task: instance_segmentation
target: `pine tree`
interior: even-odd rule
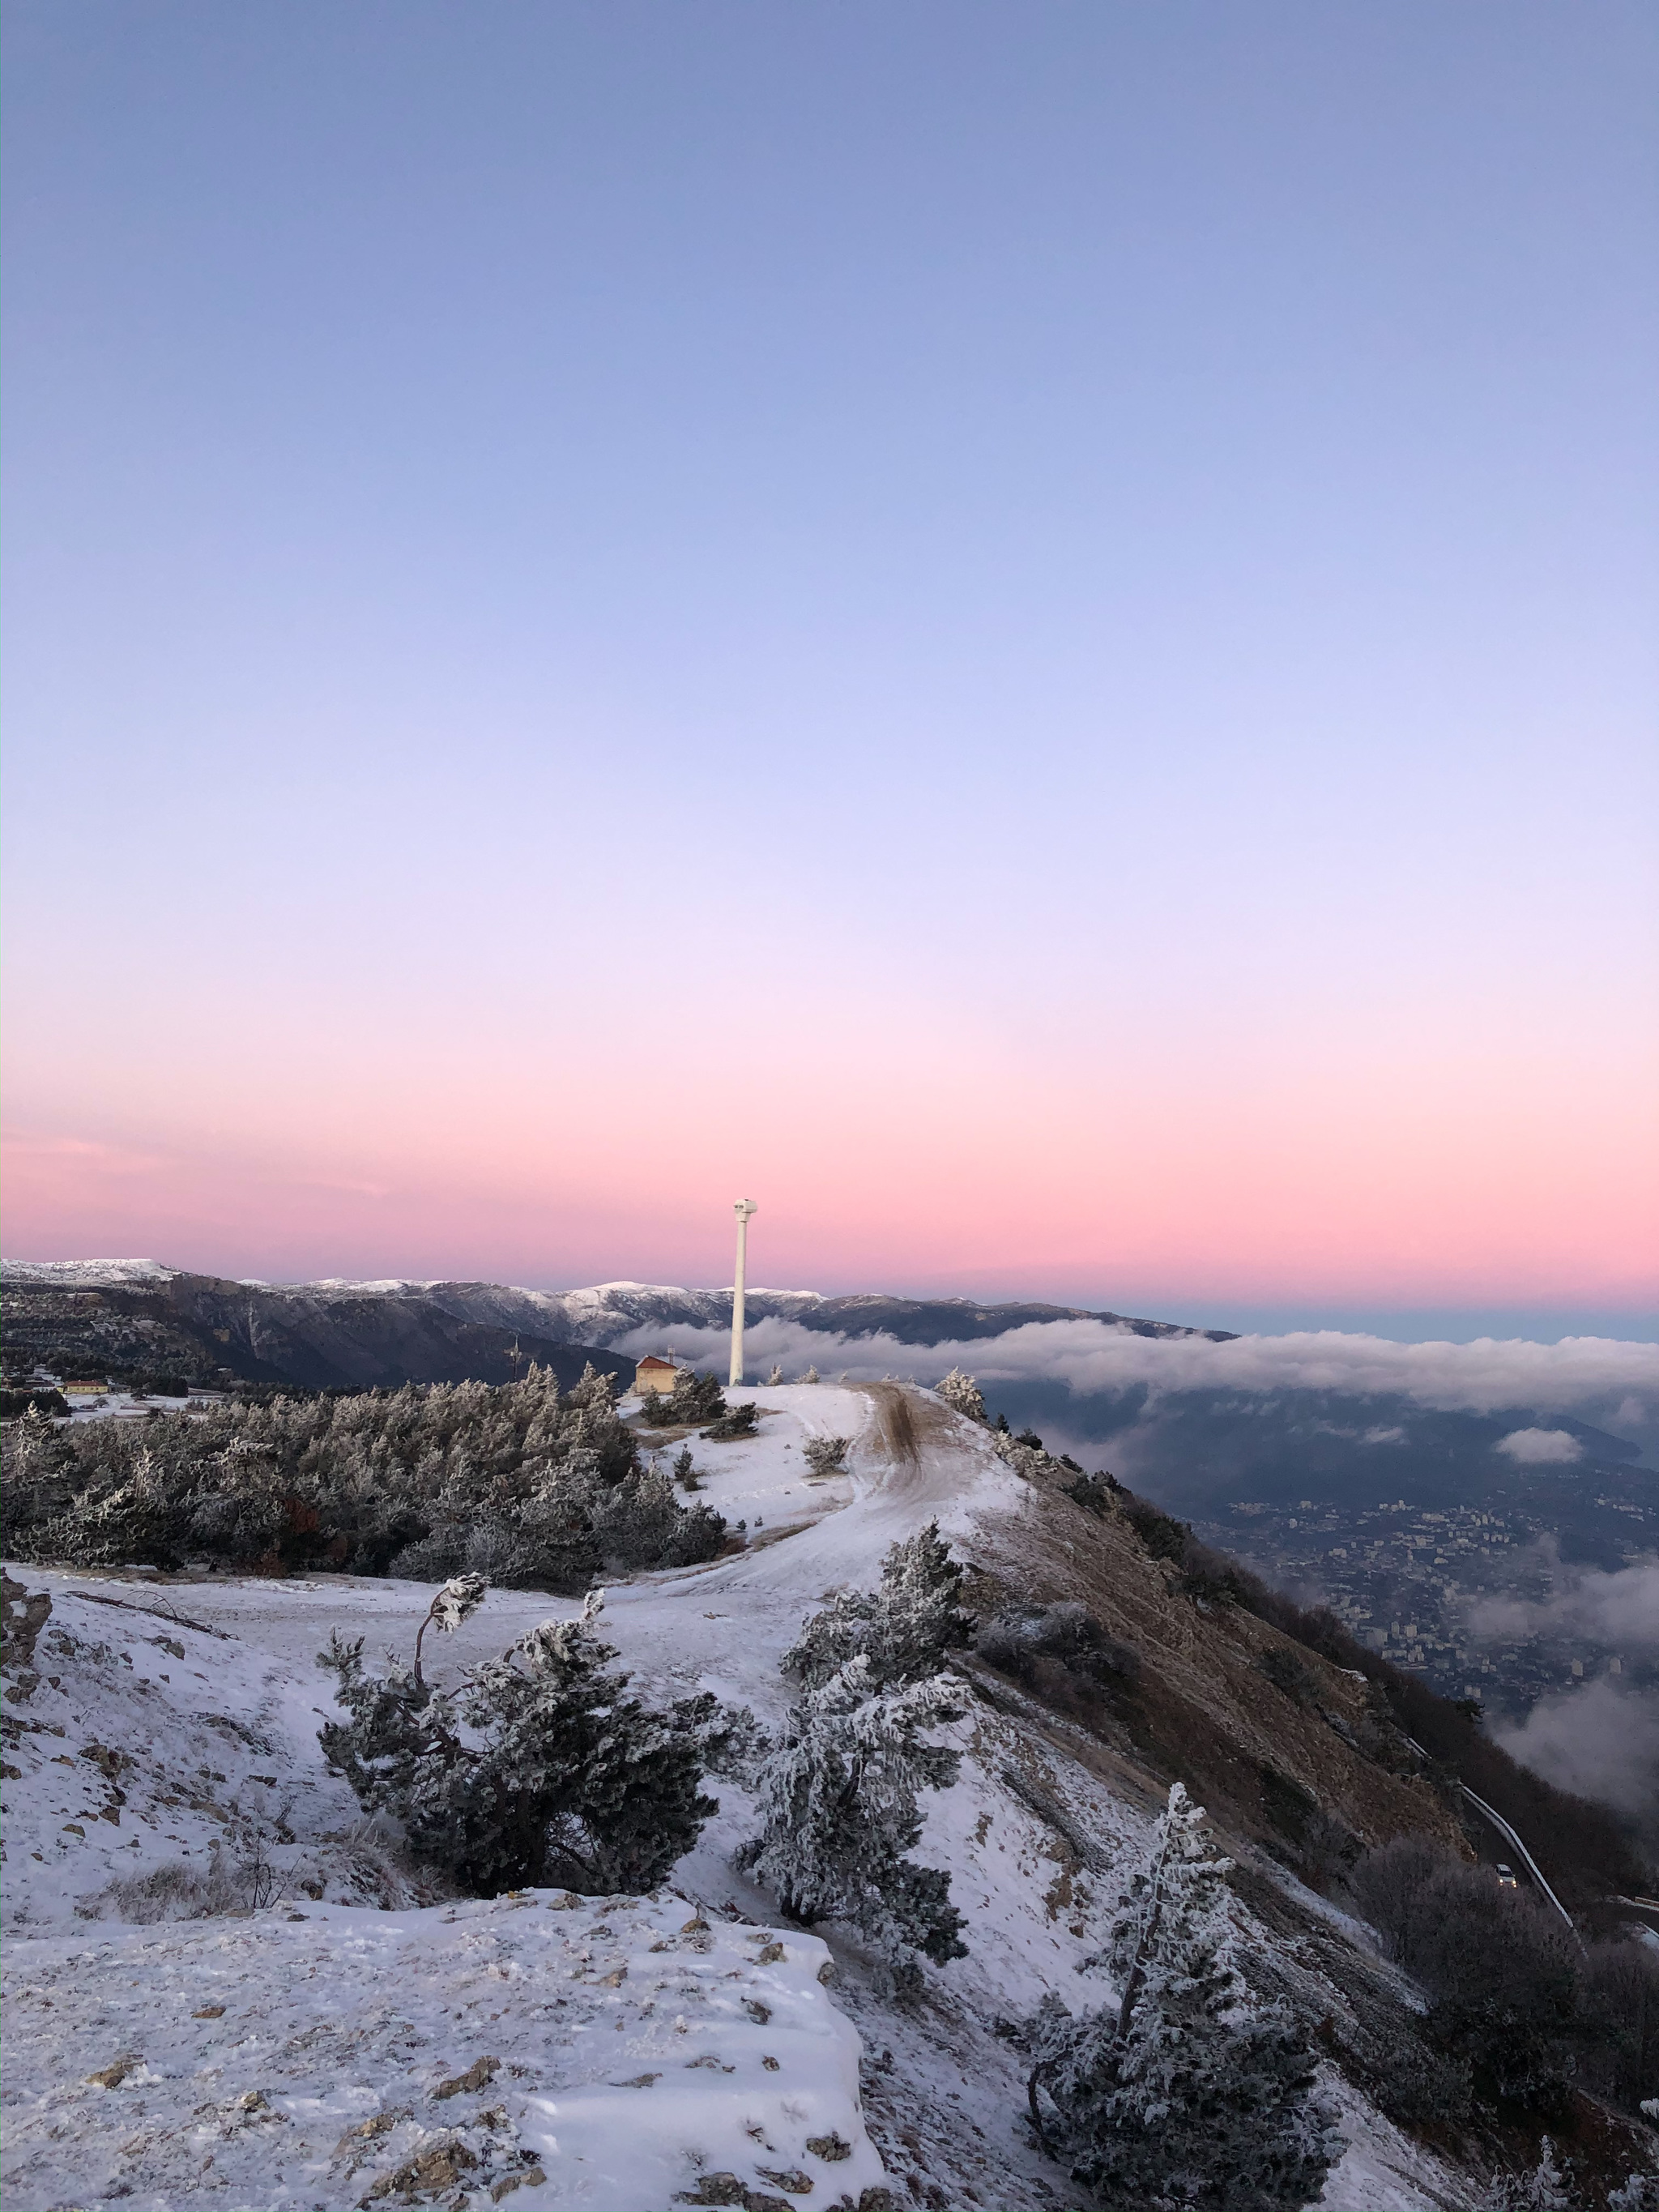
[[[801,1378],[805,1384],[817,1384],[821,1381],[815,1365],[810,1365]]]
[[[628,1676],[605,1671],[617,1653],[592,1631],[600,1604],[595,1594],[576,1621],[544,1623],[453,1692],[434,1691],[412,1669],[371,1678],[362,1670],[362,1639],[346,1644],[336,1633],[318,1663],[334,1674],[349,1721],[327,1723],[319,1735],[330,1766],[343,1775],[367,1810],[386,1809],[401,1821],[412,1853],[442,1867],[468,1890],[484,1895],[554,1881],[594,1894],[646,1890],[662,1879],[718,1806],[700,1793],[699,1732],[686,1716],[653,1714],[625,1695]]]
[[[1053,1999],[1036,2023],[1036,2059],[1030,2088],[1034,2120],[1078,2179],[1094,2190],[1108,2207],[1206,2207],[1216,2212],[1266,2212],[1310,2203],[1341,2149],[1331,2106],[1316,2090],[1314,2058],[1291,2014],[1276,2006],[1251,2016],[1232,1956],[1226,1885],[1231,1863],[1211,1850],[1200,1809],[1176,1783],[1146,1855],[1125,1891],[1107,1956],[1121,1991],[1116,2002],[1073,2019]],[[1053,2109],[1045,2116],[1038,2093],[1045,2090]]]
[[[44,1541],[31,1547],[46,1556],[66,1557],[83,1565],[139,1564],[168,1567],[179,1565],[189,1523],[188,1511],[153,1452],[141,1449],[125,1480],[93,1499],[79,1498],[73,1511],[50,1525]]]
[[[1547,2133],[1542,2139],[1539,2161],[1528,2182],[1527,2194],[1522,2200],[1528,2212],[1571,2212],[1571,2193],[1558,2163],[1552,2138]]]
[[[1557,2159],[1553,2138],[1547,2133],[1541,2138],[1538,2162],[1529,2172],[1502,2175],[1483,2192],[1480,2212],[1571,2212],[1578,2202]],[[1659,2206],[1659,2185],[1655,2185],[1651,2197],[1644,2197],[1644,2177],[1632,2174],[1626,2188],[1608,2197],[1609,2212],[1649,2212],[1650,2204]]]
[[[781,1385],[785,1382],[781,1364],[775,1363],[767,1378],[767,1387],[775,1387]]]
[[[583,1374],[568,1395],[572,1407],[608,1412],[614,1407],[618,1390],[617,1379],[609,1372],[600,1373],[589,1359],[585,1364]]]
[[[935,1385],[938,1395],[956,1411],[975,1422],[985,1423],[988,1418],[985,1402],[974,1377],[962,1370],[958,1365]]]
[[[785,1731],[756,1778],[761,1829],[737,1854],[737,1863],[773,1889],[787,1915],[807,1924],[829,1918],[850,1923],[870,1939],[896,1986],[913,1987],[919,1978],[918,1954],[940,1965],[965,1954],[962,1916],[949,1903],[949,1875],[906,1857],[922,1833],[918,1792],[951,1786],[960,1766],[959,1753],[921,1741],[922,1730],[960,1716],[950,1686],[935,1678],[881,1692],[876,1686],[869,1658],[860,1656],[805,1692],[791,1712]]]
[[[823,1480],[844,1471],[846,1455],[851,1446],[851,1438],[841,1436],[817,1436],[807,1438],[802,1449],[811,1478]]]
[[[974,1620],[957,1602],[964,1573],[939,1537],[936,1522],[890,1548],[883,1563],[881,1586],[874,1592],[842,1592],[805,1624],[799,1639],[781,1661],[783,1671],[810,1689],[824,1682],[856,1656],[866,1658],[872,1690],[884,1690],[927,1680],[944,1668],[949,1652],[971,1640]]]

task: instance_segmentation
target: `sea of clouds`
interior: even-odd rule
[[[1519,1721],[1495,1724],[1492,1734],[1504,1748],[1558,1786],[1601,1799],[1637,1820],[1652,1843],[1659,1844],[1659,1693],[1622,1677],[1603,1674],[1540,1699]],[[1619,1653],[1627,1671],[1659,1658],[1659,1559],[1649,1554],[1613,1571],[1564,1562],[1555,1540],[1545,1538],[1534,1548],[1534,1563],[1549,1585],[1545,1596],[1494,1595],[1479,1601],[1469,1610],[1468,1628],[1473,1644],[1497,1645],[1540,1634]]]
[[[775,1362],[792,1378],[815,1364],[823,1374],[857,1380],[894,1376],[929,1382],[958,1364],[987,1384],[1060,1383],[1077,1400],[1145,1390],[1150,1404],[1168,1396],[1221,1390],[1265,1396],[1292,1390],[1404,1399],[1426,1410],[1490,1414],[1516,1407],[1543,1416],[1574,1416],[1650,1449],[1659,1444],[1659,1345],[1597,1337],[1567,1338],[1553,1344],[1517,1340],[1403,1343],[1365,1334],[1327,1331],[1239,1336],[1218,1344],[1201,1336],[1153,1339],[1091,1319],[1027,1323],[994,1337],[920,1346],[885,1335],[852,1336],[814,1330],[782,1319],[763,1319],[745,1332],[749,1373],[763,1375]],[[1579,1449],[1568,1433],[1534,1425],[1515,1431],[1502,1447],[1520,1463],[1571,1460]],[[724,1328],[675,1327],[672,1335],[678,1356],[724,1370],[729,1338]],[[648,1326],[617,1340],[615,1349],[639,1353],[660,1349],[661,1328]]]

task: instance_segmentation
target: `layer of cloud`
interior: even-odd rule
[[[1554,1540],[1547,1539],[1535,1547],[1538,1565],[1553,1584],[1547,1597],[1492,1596],[1476,1602],[1468,1613],[1468,1633],[1480,1644],[1517,1642],[1533,1636],[1560,1637],[1600,1646],[1625,1656],[1659,1652],[1659,1557],[1649,1556],[1613,1571],[1562,1563]]]
[[[1565,1464],[1575,1462],[1583,1457],[1583,1447],[1580,1441],[1566,1431],[1534,1427],[1515,1431],[1500,1439],[1492,1449],[1522,1465]]]
[[[1659,1820],[1659,1696],[1620,1687],[1605,1677],[1538,1702],[1520,1724],[1492,1731],[1502,1748],[1548,1781],[1574,1794],[1595,1798],[1652,1827]]]
[[[1266,1394],[1291,1389],[1404,1398],[1427,1410],[1487,1413],[1514,1408],[1612,1422],[1628,1431],[1659,1420],[1659,1345],[1601,1338],[1573,1338],[1553,1345],[1514,1339],[1402,1344],[1373,1336],[1328,1331],[1242,1336],[1219,1345],[1203,1338],[1151,1339],[1092,1320],[1029,1323],[993,1338],[920,1346],[881,1335],[848,1337],[779,1320],[763,1320],[748,1331],[749,1368],[763,1373],[775,1361],[793,1375],[811,1364],[860,1380],[891,1374],[930,1381],[957,1364],[988,1382],[1046,1382],[1062,1384],[1079,1397],[1144,1388],[1152,1398],[1200,1390]],[[672,1333],[677,1351],[702,1363],[724,1364],[726,1331],[676,1327]],[[639,1352],[660,1348],[662,1328],[650,1325],[616,1340],[616,1349]]]

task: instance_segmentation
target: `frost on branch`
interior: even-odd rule
[[[1226,1884],[1231,1863],[1212,1850],[1202,1814],[1176,1783],[1145,1856],[1126,1887],[1105,1960],[1119,1986],[1118,2002],[1073,2018],[1051,1996],[1036,2021],[1030,2096],[1033,2118],[1050,2147],[1108,2207],[1207,2207],[1217,2212],[1271,2212],[1313,2202],[1342,2148],[1331,2106],[1316,2090],[1315,2060],[1292,2015],[1277,2005],[1252,2014],[1232,1958]]]
[[[434,1690],[414,1670],[393,1666],[381,1677],[364,1673],[362,1638],[347,1644],[336,1633],[318,1663],[337,1677],[337,1697],[350,1717],[319,1731],[325,1754],[368,1810],[386,1810],[402,1823],[410,1850],[478,1895],[556,1881],[592,1894],[652,1888],[692,1844],[716,1803],[701,1794],[700,1737],[714,1732],[714,1715],[701,1710],[657,1715],[625,1695],[628,1676],[604,1671],[617,1653],[593,1632],[599,1603],[592,1598],[578,1620],[543,1623],[453,1690]]]
[[[934,1386],[938,1395],[957,1412],[976,1422],[985,1423],[988,1419],[986,1405],[975,1377],[955,1367]]]
[[[897,1983],[914,1983],[917,1953],[941,1965],[967,1952],[959,1937],[963,1918],[950,1904],[948,1875],[910,1862],[904,1855],[920,1840],[923,1822],[916,1803],[921,1790],[948,1788],[957,1777],[959,1753],[921,1741],[922,1731],[961,1713],[950,1685],[936,1679],[882,1692],[875,1690],[870,1659],[860,1656],[802,1695],[757,1781],[761,1832],[740,1850],[736,1862],[775,1892],[787,1913],[807,1925],[829,1918],[851,1923],[870,1939]]]
[[[940,1678],[950,1650],[966,1642],[972,1623],[956,1602],[963,1575],[933,1526],[890,1549],[877,1592],[843,1592],[810,1621],[781,1665],[804,1686],[780,1739],[760,1766],[754,1785],[760,1805],[761,1831],[740,1850],[738,1862],[774,1890],[790,1916],[806,1923],[836,1918],[856,1927],[871,1941],[896,1984],[914,1986],[921,1957],[941,1965],[964,1954],[962,1917],[949,1902],[949,1875],[908,1859],[924,1826],[916,1800],[923,1789],[948,1789],[957,1777],[960,1753],[922,1741],[924,1730],[960,1716],[957,1693]]]
[[[810,1689],[823,1684],[856,1656],[867,1660],[872,1692],[925,1680],[939,1673],[951,1650],[966,1645],[973,1634],[974,1620],[957,1602],[964,1575],[933,1523],[913,1538],[891,1547],[883,1564],[881,1585],[875,1592],[839,1592],[828,1607],[808,1620],[796,1644],[783,1656],[782,1670]]]
[[[482,1575],[468,1572],[451,1579],[442,1586],[431,1605],[429,1617],[433,1626],[443,1633],[454,1633],[482,1603],[488,1587]]]

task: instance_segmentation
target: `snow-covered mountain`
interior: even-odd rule
[[[696,1446],[707,1503],[749,1530],[747,1548],[700,1568],[634,1576],[608,1592],[602,1621],[645,1697],[659,1704],[703,1688],[775,1723],[792,1693],[777,1662],[828,1591],[873,1584],[888,1546],[934,1522],[969,1568],[975,1610],[1073,1601],[1128,1655],[1105,1688],[1055,1667],[1024,1685],[968,1655],[956,1662],[966,1715],[942,1732],[963,1755],[957,1784],[931,1796],[920,1856],[948,1871],[969,1950],[900,2002],[846,1930],[791,1929],[732,1863],[754,1813],[742,1790],[720,1784],[720,1810],[657,1897],[575,1904],[544,1892],[463,1906],[413,1888],[322,1766],[314,1733],[329,1698],[313,1658],[333,1627],[406,1652],[431,1591],[398,1581],[196,1579],[21,1570],[54,1607],[6,1704],[11,2063],[5,2202],[27,2212],[58,2205],[327,2207],[391,2197],[480,2205],[508,2193],[529,2212],[667,2212],[671,2203],[737,2203],[772,2212],[980,2205],[1034,2212],[1076,2197],[1024,2124],[1025,2063],[1006,2032],[1052,1991],[1074,2007],[1110,1996],[1098,1967],[1085,1974],[1170,1778],[1185,1778],[1236,1862],[1234,1918],[1252,1988],[1290,1999],[1319,2033],[1349,2147],[1322,2201],[1345,2212],[1472,2205],[1478,2183],[1408,2123],[1416,1997],[1363,1930],[1297,1876],[1334,1836],[1366,1845],[1406,1832],[1457,1832],[1449,1806],[1397,1752],[1374,1754],[1366,1686],[1238,1608],[1200,1604],[1120,1516],[1095,1513],[1065,1492],[1063,1470],[1010,1457],[929,1391],[878,1382],[758,1389],[759,1436]],[[496,1590],[428,1663],[449,1680],[575,1601]],[[828,1433],[853,1439],[844,1474],[811,1481],[803,1446]]]
[[[411,1285],[273,1285],[198,1275],[147,1261],[4,1263],[0,1273],[5,1304],[0,1333],[7,1370],[26,1376],[38,1366],[65,1377],[161,1374],[204,1383],[239,1381],[324,1388],[394,1386],[405,1382],[509,1381],[532,1359],[553,1369],[564,1383],[576,1380],[587,1359],[619,1374],[631,1364],[625,1358],[574,1346],[562,1316],[520,1305],[512,1319],[493,1320],[488,1300],[440,1302]]]
[[[11,1297],[6,1350],[22,1349],[24,1328],[33,1313],[64,1334],[108,1335],[118,1313],[172,1333],[170,1357],[227,1365],[252,1377],[312,1384],[459,1379],[455,1367],[470,1355],[479,1379],[507,1379],[501,1357],[514,1337],[532,1358],[549,1345],[580,1345],[634,1354],[668,1346],[700,1358],[731,1325],[732,1291],[620,1281],[555,1292],[480,1281],[331,1279],[290,1285],[206,1277],[147,1260],[0,1262],[0,1284]],[[965,1299],[909,1300],[877,1293],[829,1296],[809,1291],[753,1289],[747,1292],[747,1314],[758,1353],[772,1341],[823,1340],[826,1361],[849,1346],[880,1351],[993,1339],[1022,1328],[1061,1321],[1090,1322],[1151,1340],[1228,1340],[1224,1333],[1189,1330],[1164,1322],[1044,1304],[984,1304]],[[456,1329],[480,1334],[461,1342]]]

